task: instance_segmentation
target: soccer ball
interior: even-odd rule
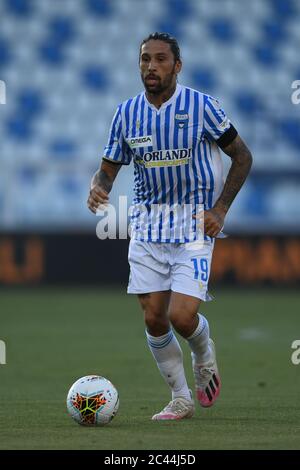
[[[71,387],[68,393],[67,400],[67,409],[72,418],[81,425],[89,425],[102,426],[110,422],[117,413],[119,406],[119,399],[117,390],[110,381],[103,377],[95,375],[90,375],[78,379]]]

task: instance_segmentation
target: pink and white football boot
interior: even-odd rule
[[[194,402],[192,398],[188,400],[182,397],[178,397],[170,401],[166,407],[160,412],[156,414],[152,417],[152,420],[178,420],[186,418],[192,418],[194,414],[195,410]]]
[[[195,358],[194,354],[192,352],[192,362],[195,384],[196,394],[199,402],[202,407],[208,407],[212,406],[218,397],[220,393],[221,386],[221,382],[218,370],[216,359],[216,355],[214,343],[211,338],[209,341],[209,345],[212,353],[210,361],[205,364],[197,364]]]

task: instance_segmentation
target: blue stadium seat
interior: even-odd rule
[[[112,13],[112,9],[111,2],[108,0],[86,0],[87,11],[91,14],[94,15],[101,17],[106,17],[111,15]]]
[[[280,133],[285,140],[292,145],[299,149],[300,145],[300,117],[299,119],[291,118],[287,118],[283,120],[282,120],[279,125],[279,129]]]
[[[182,36],[182,31],[180,23],[173,17],[169,16],[159,20],[155,28],[155,31],[163,32],[168,33],[174,36],[179,40]]]
[[[295,9],[295,4],[294,0],[269,0],[271,5],[274,12],[280,19],[282,22],[284,19],[288,19],[294,16],[297,12],[296,7]]]
[[[259,181],[251,184],[251,191],[247,195],[247,199],[245,202],[245,208],[249,215],[258,216],[256,217],[265,216],[268,214],[268,203],[266,195],[271,186],[265,181]]]
[[[275,51],[274,47],[270,44],[262,44],[264,45],[259,45],[255,47],[254,48],[254,56],[259,63],[267,67],[274,67],[278,65],[279,63],[279,59],[277,54]]]
[[[33,185],[37,182],[38,176],[38,171],[36,167],[27,165],[18,170],[17,175],[19,185],[20,184],[29,185]]]
[[[274,42],[278,42],[286,40],[287,36],[287,31],[284,25],[280,20],[268,19],[262,24],[262,28],[264,35],[265,41],[270,43]]]
[[[65,160],[73,159],[76,155],[76,143],[66,138],[60,138],[50,143],[49,148],[49,154],[53,156],[55,158]]]
[[[102,91],[106,88],[108,84],[105,72],[103,68],[104,67],[102,67],[98,65],[90,65],[86,66],[82,73],[83,83],[90,89],[94,91]]]
[[[65,43],[73,39],[75,35],[75,29],[74,24],[72,18],[65,16],[55,16],[50,20],[49,25],[49,33],[51,38],[54,42]]]
[[[27,117],[28,116],[23,116],[18,113],[16,115],[8,119],[6,123],[6,128],[9,136],[15,140],[20,141],[27,141],[31,139],[33,135],[33,131],[32,126]]]
[[[60,178],[58,182],[59,188],[69,196],[73,197],[75,195],[80,191],[80,188],[79,183],[77,179],[71,176],[68,176],[64,178]]]
[[[39,114],[44,110],[43,95],[38,90],[34,89],[27,88],[20,91],[17,98],[18,105],[20,110],[21,114],[28,117],[28,118],[33,117]]]
[[[214,38],[222,42],[232,42],[236,40],[237,34],[235,30],[235,26],[234,23],[231,18],[225,18],[219,17],[221,18],[217,18],[210,21],[209,26],[210,31]]]
[[[41,58],[43,61],[50,65],[56,66],[60,66],[61,65],[65,62],[66,58],[63,47],[62,46],[59,42],[55,41],[51,41],[51,39],[49,40],[45,40],[43,44],[42,43],[39,49],[39,50]]]
[[[170,16],[172,15],[177,17],[179,19],[184,19],[186,20],[192,13],[191,3],[189,1],[175,0],[167,0],[166,5]]]
[[[1,37],[0,38],[0,69],[3,68],[9,64],[13,58],[12,55],[11,47],[9,43],[5,38]]]
[[[5,5],[8,12],[13,14],[16,16],[29,16],[33,11],[33,4],[32,0],[5,0]]]
[[[264,101],[260,99],[257,93],[247,91],[243,89],[235,93],[235,100],[237,107],[240,111],[246,115],[254,115],[258,113],[263,111]]]
[[[191,73],[192,82],[194,87],[197,88],[206,93],[212,93],[216,86],[217,85],[216,78],[213,71],[209,68],[204,68],[197,67],[197,68],[192,70]]]

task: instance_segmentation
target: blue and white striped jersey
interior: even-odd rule
[[[196,221],[192,217],[202,205],[205,209],[211,208],[223,188],[222,162],[219,148],[230,143],[237,133],[216,99],[193,89],[177,84],[175,94],[158,109],[147,100],[145,92],[120,104],[112,121],[108,143],[105,149],[103,159],[127,165],[133,160],[134,164],[134,189],[135,195],[132,208],[132,237],[144,241],[175,242],[180,243],[194,241],[196,237]]]

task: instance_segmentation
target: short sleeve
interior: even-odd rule
[[[214,98],[209,96],[205,96],[204,115],[204,132],[209,138],[214,140],[221,148],[225,147],[231,143],[237,135],[237,132],[217,100]]]
[[[123,136],[122,127],[122,119],[121,106],[119,106],[113,118],[110,129],[108,142],[104,150],[103,159],[113,162],[127,165],[131,163],[132,152],[130,148],[126,142]]]

